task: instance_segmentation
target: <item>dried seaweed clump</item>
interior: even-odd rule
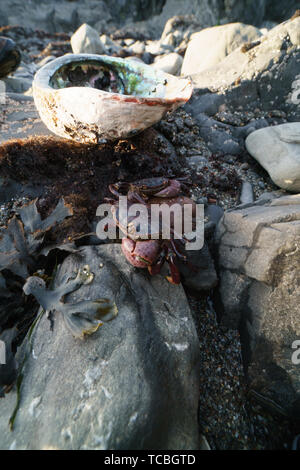
[[[139,179],[156,176],[166,176],[171,178],[182,175],[182,162],[178,159],[173,147],[161,134],[151,128],[133,138],[117,142],[98,145],[90,144],[82,144],[52,137],[39,136],[22,139],[13,139],[0,146],[0,177],[6,182],[12,180],[22,185],[22,197],[24,193],[29,199],[40,196],[37,205],[42,217],[47,217],[55,207],[59,199],[63,197],[65,202],[71,204],[73,209],[73,217],[67,219],[50,233],[54,243],[61,243],[68,239],[73,239],[91,231],[97,208],[104,198],[109,196],[108,185],[120,181],[135,181]]]
[[[256,41],[252,42],[246,43],[241,46],[241,52],[244,53],[245,53],[257,46],[261,44],[261,41]]]
[[[293,20],[300,16],[300,9],[297,9],[291,18],[291,20]]]

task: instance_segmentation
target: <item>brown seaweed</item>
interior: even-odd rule
[[[67,273],[62,280],[59,286],[51,290],[46,288],[46,284],[42,278],[35,276],[29,277],[24,285],[23,290],[26,295],[32,294],[44,310],[49,316],[52,311],[59,311],[63,316],[66,327],[70,330],[73,336],[81,338],[96,331],[103,322],[111,321],[117,314],[117,308],[114,302],[109,299],[101,298],[93,300],[84,300],[74,304],[70,303],[64,303],[63,299],[66,294],[73,292],[78,289],[83,285],[89,284],[93,281],[94,275],[90,271],[88,266],[84,266],[84,268],[79,270],[75,278],[72,278],[72,274]]]
[[[73,214],[72,208],[61,199],[54,210],[46,219],[42,220],[36,206],[37,200],[32,201],[28,204],[22,207],[19,211],[20,215],[20,219],[16,216],[9,220],[7,227],[0,228],[0,271],[7,269],[19,276],[25,278],[29,276],[29,269],[33,269],[35,265],[35,261],[34,257],[38,254],[38,250],[41,246],[43,242],[45,234],[54,226]]]

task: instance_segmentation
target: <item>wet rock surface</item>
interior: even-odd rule
[[[41,121],[33,101],[33,98],[20,93],[10,93],[8,92],[2,102],[1,100],[0,107],[2,112],[0,124],[1,128],[0,137],[0,143],[2,144],[7,141],[14,138],[23,138],[35,135],[53,135]]]
[[[113,321],[102,326],[95,335],[82,341],[74,339],[64,326],[59,312],[55,314],[53,332],[47,317],[43,317],[33,333],[32,352],[25,362],[24,377],[21,387],[21,400],[15,423],[15,429],[11,434],[6,431],[7,421],[14,405],[15,393],[11,394],[1,401],[1,431],[0,448],[33,449],[51,448],[65,449],[196,449],[199,444],[197,417],[199,389],[199,352],[198,339],[184,291],[181,287],[172,286],[160,277],[149,277],[131,267],[121,255],[120,246],[110,245],[96,248],[86,247],[78,255],[67,258],[59,271],[55,281],[58,286],[63,275],[88,263],[95,276],[93,283],[80,289],[67,298],[71,301],[102,296],[115,299],[119,310],[118,315]]]
[[[288,416],[299,420],[299,377],[298,366],[292,362],[293,342],[299,338],[300,332],[299,309],[299,275],[300,199],[298,195],[280,197],[271,194],[252,204],[247,204],[227,212],[219,223],[216,237],[219,245],[220,291],[223,306],[222,323],[233,328],[240,327],[243,337],[243,355],[249,374],[250,386],[262,401],[265,397],[266,403]]]

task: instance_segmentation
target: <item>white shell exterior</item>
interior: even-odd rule
[[[33,82],[33,92],[35,104],[44,123],[51,131],[60,136],[81,142],[100,143],[103,139],[114,140],[129,137],[151,126],[160,120],[167,111],[174,110],[188,101],[191,96],[193,88],[190,80],[178,78],[155,69],[147,65],[133,61],[101,55],[87,54],[67,54],[47,64],[38,71]],[[135,96],[108,92],[88,87],[74,87],[55,89],[50,84],[50,80],[58,69],[69,63],[88,60],[104,62],[109,65],[116,64],[126,69],[126,73],[138,74],[142,79],[136,88]]]

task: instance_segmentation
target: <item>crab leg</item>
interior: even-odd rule
[[[174,240],[172,239],[170,239],[170,243],[174,251],[178,258],[182,259],[180,260],[186,261],[187,257],[178,251],[178,248],[177,248]]]
[[[167,259],[170,269],[170,276],[166,276],[166,278],[171,284],[175,284],[176,285],[180,284],[180,275],[179,270],[175,262],[175,258],[173,253],[167,255]]]
[[[178,180],[170,180],[170,184],[167,187],[156,193],[155,192],[155,197],[167,197],[171,198],[176,196],[179,194],[181,185]]]
[[[148,267],[148,272],[152,275],[154,275],[160,273],[160,271],[166,259],[166,255],[165,250],[163,250],[158,259],[153,265],[149,266]]]
[[[125,190],[129,188],[128,187],[124,182],[124,184],[120,183],[122,184],[118,184],[118,189],[117,189],[115,184],[110,184],[108,187],[110,192],[115,195],[115,196],[119,198],[119,197],[123,195],[117,190],[122,188],[121,187],[125,186],[124,188]]]
[[[137,192],[133,192],[129,191],[127,196],[129,201],[132,202],[136,202],[145,205],[147,205],[147,203]]]

